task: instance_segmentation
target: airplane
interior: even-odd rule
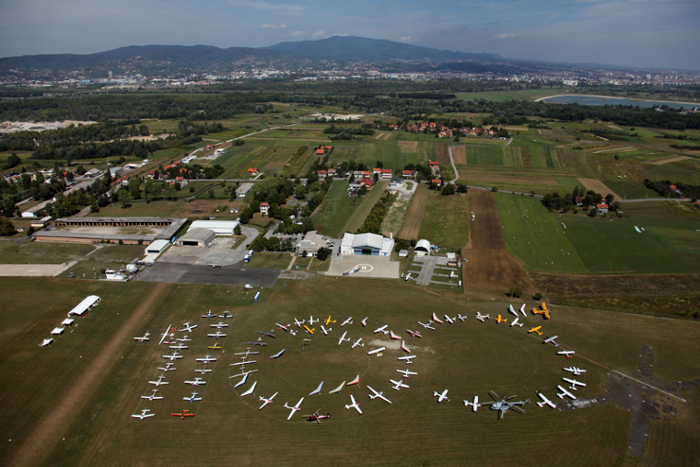
[[[513,307],[512,304],[510,304],[508,310],[508,312],[512,314],[513,314],[517,319],[519,315],[518,314]]]
[[[180,418],[184,420],[187,417],[195,417],[196,414],[192,413],[190,413],[190,410],[186,409],[179,413],[173,413],[170,415],[175,416],[179,416]]]
[[[314,334],[315,328],[310,328],[306,325],[304,325],[305,330],[312,335]]]
[[[207,314],[203,315],[200,316],[203,318],[207,318],[205,319],[217,317],[217,315],[216,314],[211,312],[211,310],[208,310]]]
[[[362,339],[363,338],[359,338],[355,343],[353,343],[352,347],[350,347],[354,349],[356,346],[360,346],[364,347],[364,343],[360,343]]]
[[[254,346],[267,346],[267,343],[261,341],[263,340],[259,338],[259,340],[255,342],[243,342],[243,344],[246,344]]]
[[[445,400],[449,401],[449,398],[447,397],[448,389],[446,389],[441,393],[434,391],[434,396],[439,398],[438,399],[437,402],[439,403]]]
[[[205,381],[201,378],[198,377],[193,380],[188,380],[184,381],[185,384],[189,384],[193,386],[194,387],[196,387],[200,385],[206,385],[206,381]]]
[[[180,329],[181,332],[192,332],[193,329],[198,327],[198,325],[192,325],[188,322],[185,322]]]
[[[564,399],[565,396],[569,396],[572,400],[576,400],[577,398],[571,393],[561,386],[559,384],[557,387],[561,392],[562,393],[557,393],[557,395],[560,399]]]
[[[314,321],[313,316],[310,316],[309,323],[309,325],[313,326],[313,324],[319,322],[319,319],[315,319]]]
[[[457,316],[457,320],[458,319],[463,322],[467,319],[467,316],[466,315],[464,316],[460,314],[458,314]]]
[[[412,360],[413,359],[417,356],[413,355],[410,355],[412,356],[402,356],[397,358],[398,360],[402,360],[405,361],[406,364],[411,364],[413,363]]]
[[[558,337],[559,336],[555,335],[554,336],[546,338],[543,342],[543,344],[547,344],[550,343],[554,345],[556,347],[558,347],[560,344],[556,342],[556,340]]]
[[[408,378],[410,374],[411,375],[417,375],[417,372],[413,372],[408,370],[401,370],[397,369],[396,372],[401,373],[403,376],[403,378]]]
[[[367,322],[368,318],[367,316],[366,318],[364,318],[361,322],[364,328],[365,327],[366,327]]]
[[[245,361],[237,362],[229,365],[232,366],[240,366],[244,367],[244,366],[249,364],[253,364],[257,362],[256,360],[243,360]]]
[[[562,380],[567,382],[571,384],[570,389],[575,390],[577,389],[577,386],[585,387],[587,385],[574,379],[566,378],[562,378]]]
[[[159,340],[159,345],[164,341],[168,334],[172,326],[173,325],[169,325],[165,332],[160,336],[162,336],[160,342]]]
[[[480,408],[481,404],[479,404],[479,395],[475,396],[472,402],[470,402],[466,400],[463,401],[465,406],[470,406],[471,404],[473,412],[476,412],[479,406]]]
[[[400,381],[396,381],[391,379],[389,381],[394,385],[393,388],[393,389],[398,391],[401,388],[409,388],[409,385],[406,384],[399,380]]]
[[[270,355],[270,359],[279,359],[283,353],[284,353],[286,349],[282,349],[282,350],[275,354],[271,356]]]
[[[490,314],[482,315],[481,316],[480,312],[477,312],[477,314],[475,318],[483,323],[485,320],[490,318]]]
[[[203,362],[205,363],[214,362],[218,359],[215,357],[211,357],[208,353],[205,357],[197,358],[196,359],[197,362]]]
[[[157,392],[158,394],[158,389],[154,389],[153,392],[153,394],[149,396],[141,396],[141,398],[150,400],[151,401],[155,400],[159,400],[163,399],[163,396],[156,396]]]
[[[411,278],[411,273],[408,273],[405,277],[405,281],[407,281],[411,279],[412,277]]]
[[[577,376],[581,374],[586,372],[586,370],[575,367],[564,368],[565,371],[573,372],[572,373]]]
[[[184,350],[189,348],[188,346],[180,343],[181,344],[173,345],[169,346],[170,349],[179,350]]]
[[[501,315],[499,314],[496,320],[499,325],[502,322],[508,322],[508,319],[506,318],[501,318]]]
[[[261,410],[268,404],[272,402],[274,398],[278,393],[279,392],[275,392],[270,398],[264,398],[263,396],[259,396],[259,400],[263,401],[263,403],[259,408],[259,410]]]
[[[143,335],[145,336],[138,337],[134,337],[134,340],[138,341],[140,343],[151,340],[150,339],[150,334],[151,333],[147,332]]]
[[[42,342],[38,345],[41,347],[50,346],[54,341],[54,339],[52,338],[46,338],[42,340]]]
[[[452,318],[445,314],[444,317],[446,321],[450,324],[454,324],[454,320],[457,318]]]
[[[309,392],[309,396],[315,395],[319,395],[321,392],[324,382],[325,381],[322,381],[317,388],[310,393]]]
[[[300,410],[300,406],[304,399],[304,397],[302,397],[296,405],[297,406],[290,407],[286,402],[283,407],[292,410],[287,419],[289,421],[296,411]]]
[[[314,414],[307,415],[303,415],[303,417],[307,419],[307,421],[312,422],[314,421],[320,424],[320,420],[330,418],[330,413],[328,413],[324,415],[319,414],[320,410],[319,408]]]
[[[533,308],[532,311],[533,314],[538,314],[543,315],[545,319],[550,319],[551,316],[550,311],[547,307],[546,302],[542,301],[540,306],[541,310],[537,308]]]
[[[576,352],[574,351],[560,351],[556,353],[560,355],[565,355],[567,359],[570,359],[574,357],[570,356]]]
[[[202,397],[195,397],[199,394],[195,391],[193,391],[190,397],[183,397],[183,400],[191,402],[200,401],[202,400]]]
[[[542,326],[537,326],[539,327],[534,327],[529,330],[528,333],[536,333],[541,336],[543,334],[540,330]]]
[[[357,385],[359,386],[360,376],[359,374],[358,374],[355,379],[354,379],[346,384],[346,386]]]
[[[521,314],[523,314],[524,317],[527,317],[526,310],[525,312],[526,303],[523,303],[519,310]]]
[[[212,369],[202,368],[204,369],[194,369],[195,373],[203,374],[210,373],[214,370]]]
[[[332,329],[332,328],[327,329],[323,326],[325,325],[321,325],[320,327],[324,335],[328,335],[328,332],[333,330]]]
[[[355,400],[352,394],[350,394],[351,400],[352,400],[352,404],[346,405],[345,406],[346,409],[354,408],[362,415],[363,413],[359,405]]]
[[[331,316],[329,315],[325,323],[326,327],[327,326],[331,323],[336,323],[337,320],[331,320]]]
[[[408,333],[413,337],[423,338],[419,331],[414,331],[407,329],[407,333]]]
[[[294,320],[294,322],[300,329],[305,322],[305,320],[298,321],[295,317]]]
[[[438,323],[443,324],[443,321],[438,318],[434,312],[433,311],[432,317],[432,321]]]
[[[381,332],[386,335],[387,334],[390,332],[385,329],[389,326],[387,325],[385,325],[381,327],[374,330],[374,334]]]
[[[214,345],[209,346],[206,348],[214,350],[219,350],[223,348],[216,342],[215,341]]]
[[[225,319],[229,318],[233,318],[233,314],[229,315],[230,312],[229,311],[225,311],[224,310],[223,315],[220,315],[217,317]]]
[[[132,414],[131,417],[134,418],[138,418],[142,420],[146,418],[155,416],[155,414],[153,413],[147,413],[150,412],[150,409],[142,409],[142,410],[141,414]]]
[[[257,333],[262,335],[266,337],[275,338],[277,337],[274,334],[274,330],[271,330],[268,334],[268,332],[257,331]]]
[[[225,333],[221,333],[220,331],[215,332],[217,333],[211,333],[206,335],[209,337],[213,337],[216,339],[223,337],[225,338],[227,336]]]
[[[524,323],[520,323],[519,320],[519,318],[516,318],[511,322],[510,327],[517,326],[518,326],[522,327]]]
[[[537,405],[541,408],[545,405],[549,405],[553,410],[557,406],[542,393],[537,391],[537,395],[542,399],[542,402],[537,402]]]
[[[193,340],[189,338],[188,335],[185,335],[181,338],[177,338],[176,341],[181,342],[187,342]]]
[[[289,333],[294,336],[296,336],[296,335],[298,331],[293,329],[289,329]]]
[[[275,323],[278,327],[279,331],[280,330],[288,331],[290,326],[290,324],[286,325],[283,325],[279,323]]]
[[[411,353],[409,348],[406,346],[404,341],[402,341],[401,348],[404,351],[408,353]]]
[[[430,323],[425,324],[419,321],[417,322],[426,329],[436,330],[431,325],[430,327]]]
[[[233,378],[237,377],[242,376],[242,379],[233,387],[235,388],[239,387],[245,384],[250,373],[256,372],[259,370],[255,369],[257,370],[251,370],[235,375],[229,377],[230,379]]]
[[[229,327],[229,324],[221,321],[215,324],[212,324],[209,326],[215,328],[220,329],[225,327]]]
[[[508,410],[512,408],[518,411],[525,412],[520,406],[524,405],[530,401],[530,398],[525,401],[517,401],[511,402],[515,395],[499,400],[496,400],[500,398],[494,391],[490,391],[490,395],[495,401],[482,403],[484,405],[489,405],[491,410],[495,410],[499,411],[499,419],[503,418],[505,414]]]
[[[162,358],[168,359],[172,361],[173,361],[176,359],[182,359],[183,357],[181,354],[180,356],[178,351],[174,351],[171,355],[163,355]]]
[[[251,387],[246,391],[240,394],[243,396],[249,395],[253,393],[256,387],[257,383],[257,381],[255,381]]]
[[[250,355],[257,355],[261,352],[255,351],[246,350],[246,352],[242,352],[234,353],[235,356],[240,356],[247,357]]]
[[[338,393],[340,393],[342,389],[345,385],[346,381],[343,381],[338,387],[330,391],[329,390],[329,394]]]
[[[381,351],[382,353],[385,349],[386,351],[386,347],[381,347],[367,352],[368,355],[372,355],[376,354],[379,356],[381,356]]]
[[[347,341],[350,342],[350,338],[346,338],[347,330],[341,337],[339,340],[338,345],[339,346],[341,345],[343,341]]]
[[[350,317],[344,321],[340,326],[342,327],[347,324],[353,324],[353,319],[354,318]]]
[[[401,338],[392,331],[390,331],[390,338],[394,340],[401,340]]]
[[[165,371],[165,372],[170,371],[174,371],[178,369],[176,368],[170,368],[175,364],[172,362],[168,362],[165,367],[159,367],[158,370]]]
[[[170,383],[166,381],[162,381],[166,378],[165,375],[160,375],[157,380],[153,381],[149,381],[148,383],[157,386],[163,385],[167,385]]]
[[[381,399],[389,404],[393,404],[392,403],[389,399],[384,396],[383,397],[383,392],[379,392],[375,390],[369,386],[367,386],[367,390],[368,388],[374,394],[370,394],[369,397],[372,400],[376,398],[380,398]]]

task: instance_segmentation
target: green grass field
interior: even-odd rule
[[[20,244],[14,242],[4,241],[0,243],[0,264],[58,264],[77,259],[94,250],[94,246],[87,244],[54,243],[34,242],[28,242]]]
[[[443,196],[431,192],[428,198],[418,239],[427,239],[431,244],[435,244],[450,251],[459,251],[468,243],[468,224],[469,212],[468,199],[466,195]]]
[[[127,208],[123,208],[121,203],[111,204],[107,206],[100,208],[99,212],[93,213],[89,213],[87,217],[170,217],[182,207],[186,202],[182,199],[175,201],[162,200],[155,202],[152,201],[147,203],[145,200],[134,200],[130,201],[131,207]],[[186,189],[178,193],[193,195]]]
[[[286,269],[289,265],[292,259],[291,255],[288,253],[276,253],[256,252],[251,258],[246,267],[276,269]]]

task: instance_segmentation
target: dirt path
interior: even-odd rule
[[[105,345],[92,363],[80,374],[75,382],[61,397],[56,399],[54,408],[43,416],[29,436],[25,438],[13,457],[7,465],[14,466],[43,465],[63,436],[75,421],[74,417],[83,411],[85,404],[89,402],[95,388],[99,388],[112,371],[118,361],[119,349],[131,339],[146,314],[167,288],[168,284],[157,284],[149,295],[131,315],[124,324]]]

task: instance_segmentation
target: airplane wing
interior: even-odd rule
[[[322,381],[316,389],[309,394],[310,396],[312,395],[316,395],[320,394],[324,383],[324,381]]]
[[[256,387],[257,383],[257,381],[255,381],[249,389],[241,394],[241,396],[244,396],[249,395],[253,393]]]

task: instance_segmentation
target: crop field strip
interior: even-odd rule
[[[404,217],[403,223],[398,237],[407,240],[419,240],[419,235],[424,216],[429,194],[430,194],[428,188],[425,184],[419,184],[412,198],[411,203]]]

